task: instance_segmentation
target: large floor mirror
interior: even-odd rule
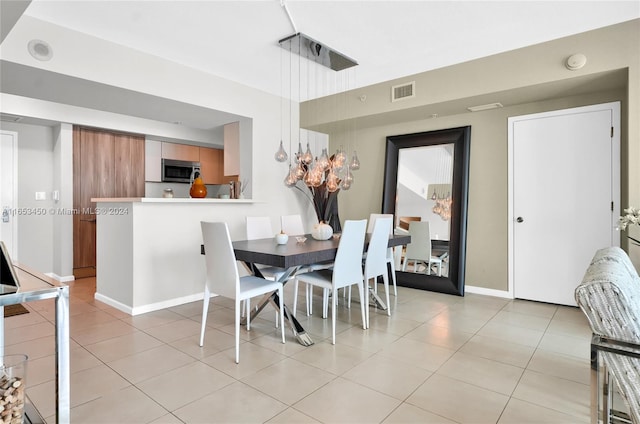
[[[397,283],[403,286],[464,296],[467,209],[469,162],[470,126],[387,137],[382,212],[394,215],[396,233],[410,233],[412,240],[410,244],[396,254]]]

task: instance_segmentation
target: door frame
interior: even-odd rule
[[[18,200],[18,132],[1,129],[0,132],[1,135],[9,135],[13,139],[11,148],[12,160],[12,169],[13,173],[12,178],[12,205],[9,207],[15,210]],[[17,252],[18,254],[18,215],[14,213],[11,217],[10,223],[12,234],[12,245],[9,250],[9,253],[13,261],[17,261],[18,259]],[[0,205],[0,211],[3,206],[5,205]]]
[[[612,120],[613,132],[611,140],[611,158],[613,206],[611,227],[612,237],[612,244],[619,246],[620,242],[620,232],[616,229],[618,218],[620,214],[620,171],[621,167],[620,156],[620,142],[621,126],[620,101],[592,105],[509,117],[508,122],[508,143],[507,147],[508,161],[508,278],[508,288],[507,295],[510,299],[515,297],[514,242],[514,227],[516,223],[514,213],[514,185],[513,181],[514,171],[513,124],[520,120],[541,118],[565,115],[569,113],[581,113],[597,111],[610,110],[612,114]]]

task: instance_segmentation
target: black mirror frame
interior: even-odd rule
[[[386,142],[385,169],[384,177],[382,213],[395,214],[397,187],[397,177],[399,150],[405,148],[440,145],[454,143],[454,151],[452,190],[453,201],[451,213],[450,234],[449,271],[448,278],[431,275],[404,272],[396,270],[396,277],[398,285],[437,292],[464,296],[468,192],[469,160],[471,126],[387,137]]]

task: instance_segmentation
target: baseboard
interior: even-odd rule
[[[480,287],[465,285],[465,292],[468,293],[478,294],[490,296],[510,299],[514,298],[512,293],[508,291],[505,291]]]
[[[115,308],[121,311],[133,316],[177,306],[184,304],[202,300],[202,294],[196,294],[173,299],[165,301],[134,307],[129,306],[96,292],[94,298],[99,301]],[[211,297],[215,297],[218,295],[212,294]]]
[[[54,279],[59,282],[63,283],[73,281],[76,279],[73,275],[64,276],[60,276],[52,272],[49,272],[44,274]]]

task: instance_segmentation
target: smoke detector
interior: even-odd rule
[[[43,61],[47,61],[51,59],[53,55],[52,49],[50,45],[46,41],[35,39],[28,42],[28,50],[31,56],[38,60]]]
[[[567,58],[565,63],[565,67],[570,70],[576,70],[580,69],[586,64],[587,60],[586,56],[583,54],[573,54]]]

